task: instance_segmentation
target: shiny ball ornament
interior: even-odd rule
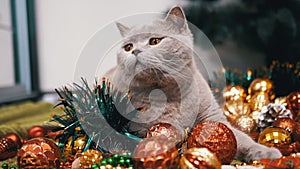
[[[12,140],[17,146],[17,148],[20,148],[22,144],[22,139],[15,133],[8,133],[2,138],[7,138]]]
[[[153,125],[147,132],[146,136],[147,138],[155,136],[159,136],[163,135],[165,136],[176,145],[180,145],[183,141],[185,137],[185,133],[183,129],[181,129],[181,130],[175,127],[168,123],[158,123],[160,124]]]
[[[19,151],[17,157],[19,169],[20,168],[24,169],[29,168],[58,168],[60,165],[61,155],[58,147],[52,140],[44,138],[35,138],[28,141],[23,145]]]
[[[280,145],[276,147],[281,153],[283,156],[288,156],[293,153],[293,147],[290,145]]]
[[[265,129],[259,134],[258,143],[262,144],[269,147],[276,147],[284,145],[289,145],[291,142],[291,136],[289,132],[284,129],[277,127],[269,127]]]
[[[225,88],[222,93],[223,94],[223,98],[227,101],[228,101],[245,100],[246,96],[246,94],[245,90],[242,86],[236,85],[230,85],[226,87]]]
[[[180,168],[183,169],[221,169],[221,163],[217,157],[210,151],[206,148],[191,148],[184,152],[181,158],[180,159]]]
[[[263,131],[266,128],[272,125],[274,121],[278,118],[282,118],[284,117],[291,118],[291,120],[293,116],[290,110],[286,109],[285,106],[278,104],[270,104],[266,106],[265,106],[259,114],[258,117],[257,124],[259,131]]]
[[[69,138],[67,143],[64,148],[64,153],[67,159],[73,161],[75,157],[76,154],[78,153],[82,153],[85,147],[87,140],[87,138],[83,136],[79,136],[81,137],[77,137],[74,141],[73,138],[74,137],[71,137]]]
[[[31,127],[28,131],[28,136],[31,140],[31,138],[44,137],[47,133],[47,131],[44,127],[40,126],[35,126]]]
[[[249,116],[256,122],[258,122],[259,115],[262,113],[259,111],[252,111]]]
[[[223,107],[224,113],[224,114],[230,122],[235,121],[238,116],[243,115],[247,115],[251,113],[250,108],[248,104],[243,102],[245,101],[240,99],[233,101],[233,100],[225,102]]]
[[[121,168],[133,168],[133,161],[131,157],[131,153],[130,152],[126,152],[120,155],[118,154],[110,155],[105,157],[105,153],[104,155],[105,159],[104,157],[101,162],[97,164],[96,165],[92,165],[92,169],[94,167],[94,168],[98,166],[98,167],[103,168],[108,165],[112,166],[110,167]]]
[[[288,156],[294,153],[299,153],[300,151],[300,143],[298,142],[294,142],[289,145],[284,145],[276,147],[277,148],[279,149],[282,154],[282,155],[287,156]]]
[[[177,168],[178,164],[178,151],[173,142],[169,140],[166,136],[159,136],[155,137],[152,137],[143,139],[137,146],[134,151],[133,153],[134,163],[134,168],[140,169],[151,168],[155,169],[157,168],[164,169],[168,169]]]
[[[254,80],[253,80],[250,85],[248,89],[248,94],[252,96],[256,94],[257,93],[266,93],[269,97],[270,100],[272,100],[276,97],[275,96],[273,92],[273,88],[274,88],[272,81],[267,78],[258,78]]]
[[[72,168],[72,162],[68,161],[66,162],[61,162],[60,165],[60,169],[68,169]]]
[[[188,148],[192,148],[196,147],[201,148],[208,148],[211,152],[215,153],[218,158],[221,162],[223,164],[228,164],[233,160],[235,155],[237,151],[237,142],[235,136],[231,130],[224,124],[219,122],[211,121],[207,121],[198,124],[194,127],[189,137],[188,136],[187,144]]]
[[[299,121],[300,117],[298,117],[300,114],[300,91],[296,92],[294,92],[288,95],[287,98],[288,110],[289,108],[292,112],[294,116],[294,119],[297,121]]]
[[[299,153],[300,151],[300,143],[298,142],[294,142],[290,145],[293,149],[293,153]]]
[[[256,143],[257,141],[259,136],[259,132],[255,131],[252,132],[247,135],[254,140]]]
[[[293,140],[296,142],[300,142],[300,124],[298,123],[296,123],[294,127],[294,129],[292,133]]]
[[[83,152],[80,157],[79,159],[80,161],[80,167],[83,168],[91,168],[93,164],[95,164],[100,163],[100,162],[103,158],[102,154],[99,151],[95,150],[88,150],[84,152]]]
[[[286,108],[287,106],[287,102],[286,98],[288,97],[279,97],[274,100],[274,104],[280,104],[285,106]]]
[[[259,92],[261,93],[256,93],[248,100],[250,108],[253,111],[261,111],[263,107],[269,104],[270,102],[268,94],[263,92]]]
[[[274,121],[272,125],[272,126],[277,127],[283,128],[284,129],[290,132],[290,133],[293,132],[294,128],[296,124],[296,122],[290,118],[286,117],[281,117],[283,118],[279,118]]]
[[[8,159],[16,156],[17,154],[18,149],[18,145],[13,140],[9,138],[1,138],[0,141],[0,161]]]
[[[244,115],[243,115],[239,117],[234,121],[233,126],[247,134],[255,130],[256,126],[256,122],[255,121],[252,117]]]

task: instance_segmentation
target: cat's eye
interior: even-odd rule
[[[159,38],[155,37],[156,38],[150,38],[149,43],[151,45],[156,45],[160,43],[163,38]]]
[[[133,49],[133,45],[134,44],[130,43],[128,44],[127,44],[123,47],[126,52],[128,52],[132,50]]]

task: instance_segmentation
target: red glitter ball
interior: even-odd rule
[[[188,148],[198,147],[199,148],[204,147],[208,149],[216,155],[223,165],[224,164],[229,164],[234,158],[236,154],[237,150],[237,142],[235,137],[232,131],[224,124],[219,122],[211,121],[207,121],[196,125],[193,129],[189,137],[188,138],[187,145],[188,143]]]

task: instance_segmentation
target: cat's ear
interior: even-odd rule
[[[116,24],[119,30],[122,37],[124,37],[129,33],[130,29],[130,28],[118,22],[116,22]]]
[[[166,21],[170,21],[173,22],[174,25],[181,31],[187,30],[188,28],[187,21],[183,10],[180,6],[176,6],[172,8],[171,8],[167,15],[165,19]]]

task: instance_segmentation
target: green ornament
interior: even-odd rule
[[[112,164],[114,161],[114,159],[110,157],[111,158],[107,158],[109,159],[107,160],[109,164]]]
[[[99,169],[99,166],[96,164],[94,164],[90,167],[92,167],[92,169]]]
[[[122,167],[123,165],[124,167],[125,161],[124,159],[120,159],[119,162],[119,163]]]
[[[3,163],[2,166],[3,169],[8,169],[8,164],[7,163]]]
[[[103,159],[100,164],[102,166],[103,166],[107,164],[107,160],[105,159]]]
[[[131,160],[130,159],[126,159],[125,163],[126,161],[126,164],[130,165],[128,164],[131,164]]]

